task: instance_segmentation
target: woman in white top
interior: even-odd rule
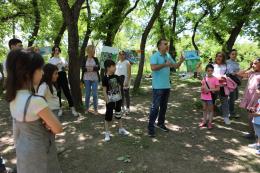
[[[46,100],[50,109],[54,112],[55,115],[59,116],[58,113],[60,108],[59,99],[56,88],[57,84],[56,84],[58,76],[58,70],[57,66],[50,64],[46,64],[43,69],[44,73],[42,79],[38,88],[38,95],[43,96]]]
[[[220,87],[220,91],[216,94],[214,94],[214,96],[213,101],[215,105],[215,101],[219,96],[221,103],[221,111],[224,118],[224,120],[225,124],[229,125],[230,124],[229,115],[230,117],[229,108],[228,96],[226,95],[225,94],[224,87],[226,84],[226,75],[228,71],[228,67],[226,63],[225,56],[226,55],[222,52],[218,52],[216,55],[215,59],[215,63],[213,64],[214,68],[214,70],[213,75],[219,79]]]
[[[130,96],[129,92],[131,77],[131,65],[127,59],[126,61],[126,56],[124,51],[120,51],[119,54],[119,60],[116,65],[116,70],[115,74],[119,76],[121,80],[122,90],[122,108],[123,112],[125,109],[126,114],[129,114],[130,110]],[[126,110],[125,107],[125,101],[126,103]]]
[[[69,85],[66,72],[66,68],[68,67],[68,63],[67,62],[64,58],[60,57],[61,50],[58,46],[54,46],[52,50],[52,53],[53,57],[49,59],[49,63],[57,66],[58,70],[58,76],[59,74],[57,81],[58,94],[60,103],[60,109],[58,113],[59,117],[60,116],[62,115],[62,111],[61,106],[62,108],[61,97],[61,89],[62,89],[65,96],[66,97],[70,107],[73,115],[76,116],[78,116],[78,111],[77,113],[74,107],[73,101],[69,87]]]
[[[23,50],[14,50],[9,53],[7,59],[7,70],[6,99],[10,104],[10,108],[11,116],[13,117],[14,135],[16,149],[17,165],[17,172],[22,173],[31,173],[35,172],[40,173],[61,173],[61,171],[57,156],[57,152],[54,139],[54,134],[62,132],[62,127],[59,121],[49,108],[45,100],[41,97],[34,94],[35,92],[34,86],[38,86],[39,83],[42,77],[42,67],[44,63],[43,59],[39,54],[26,52]]]

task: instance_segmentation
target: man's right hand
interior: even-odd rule
[[[169,61],[168,60],[165,64],[166,67],[170,67],[171,66],[171,62]]]

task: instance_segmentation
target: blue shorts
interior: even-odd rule
[[[201,100],[208,105],[213,105],[213,101],[211,100]]]

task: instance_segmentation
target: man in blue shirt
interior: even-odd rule
[[[151,56],[150,61],[152,72],[152,82],[153,94],[152,105],[150,111],[148,129],[148,135],[151,137],[155,137],[155,129],[154,125],[157,118],[158,117],[158,120],[157,127],[161,129],[166,132],[170,131],[169,130],[165,125],[165,115],[166,113],[168,100],[170,92],[171,85],[170,84],[170,68],[179,68],[184,60],[184,56],[181,56],[179,63],[175,63],[168,53],[168,41],[165,39],[160,39],[157,43],[157,45],[158,51]],[[158,115],[159,113],[159,118]]]

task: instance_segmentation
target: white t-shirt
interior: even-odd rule
[[[117,62],[116,66],[116,70],[115,74],[119,76],[124,75],[126,79],[127,77],[128,79],[128,69],[129,61],[127,60],[123,60],[125,61],[120,62],[122,61]]]
[[[66,58],[58,57],[53,57],[49,59],[49,63],[50,63],[57,66],[58,68],[58,70],[59,72],[63,70],[63,67],[64,69],[67,65],[68,67],[68,62],[64,59]]]
[[[16,120],[21,122],[23,121],[25,105],[27,100],[31,94],[28,90],[18,90],[15,99],[11,102],[10,103],[10,108],[11,116],[16,119]],[[32,96],[28,107],[27,112],[25,119],[26,122],[35,121],[39,119],[40,118],[37,114],[48,106],[46,102],[43,98],[35,96]]]
[[[121,75],[125,76],[124,82],[124,86],[127,88],[131,87],[130,86],[130,83],[128,83],[128,86],[125,86],[125,85],[128,81],[129,80],[128,71],[128,65],[130,64],[128,60],[124,60],[122,63],[121,61],[117,62],[116,66],[116,70],[115,74],[119,76],[123,76]]]
[[[213,76],[217,77],[218,78],[219,78],[225,75],[227,71],[227,65],[225,64],[217,65],[219,64],[213,64],[214,68]]]
[[[56,110],[60,109],[59,101],[59,97],[57,95],[57,91],[55,87],[53,86],[52,85],[53,89],[53,95],[51,92],[48,85],[45,82],[43,83],[39,86],[38,92],[37,94],[41,96],[45,97],[46,100],[48,105],[51,110]]]

